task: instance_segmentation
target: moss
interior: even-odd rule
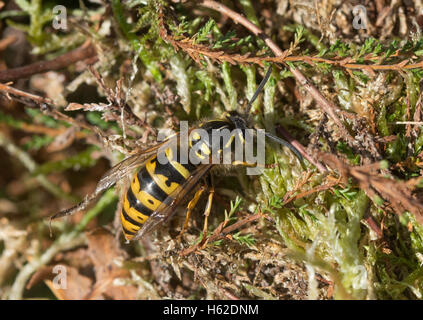
[[[58,33],[50,27],[52,2],[15,0],[21,11],[1,12],[0,19],[6,19],[9,26],[25,32],[35,54],[50,59],[81,45],[87,38],[97,47],[98,59],[92,67],[98,74],[72,66],[58,72],[67,75],[63,96],[81,98],[81,109],[68,111],[61,106],[54,107],[72,120],[55,119],[34,108],[26,108],[26,113],[14,112],[12,108],[0,111],[0,129],[17,144],[25,147],[18,154],[25,159],[32,153],[31,173],[44,188],[57,196],[48,196],[28,184],[28,175],[20,174],[5,181],[0,193],[6,201],[25,197],[18,209],[41,222],[48,212],[63,206],[57,198],[74,200],[73,194],[80,194],[82,184],[92,188],[107,168],[98,162],[101,157],[111,166],[134,150],[142,149],[155,142],[155,131],[177,127],[180,120],[189,120],[191,125],[204,118],[220,116],[223,111],[242,109],[253,95],[268,66],[271,54],[262,38],[253,36],[230,20],[220,20],[218,15],[186,4],[160,0],[142,1],[113,0],[107,8],[92,6],[70,9],[68,14],[79,27]],[[178,223],[160,229],[148,245],[138,243],[127,246],[124,265],[131,270],[134,283],[148,284],[157,297],[226,298],[223,288],[242,298],[280,299],[285,297],[281,279],[289,268],[309,280],[309,291],[296,298],[326,298],[329,292],[327,282],[333,287],[333,298],[423,299],[423,228],[414,214],[398,208],[397,203],[378,194],[356,179],[343,179],[342,172],[321,173],[309,162],[302,163],[287,149],[268,143],[266,147],[266,168],[260,177],[246,177],[242,170],[214,174],[216,194],[207,236],[211,236],[221,226],[229,227],[260,212],[263,216],[207,244],[201,254],[178,255],[203,240],[202,215],[198,213],[183,239],[174,241]],[[272,75],[251,110],[253,124],[275,134],[281,124],[318,159],[322,150],[329,151],[350,166],[368,166],[382,160],[380,167],[367,167],[370,173],[377,171],[380,177],[387,175],[394,181],[407,183],[413,198],[419,198],[421,191],[413,179],[421,175],[421,155],[423,139],[419,123],[408,127],[403,121],[421,121],[421,61],[423,42],[419,35],[399,41],[394,39],[381,40],[375,35],[361,41],[337,31],[335,40],[305,24],[300,26],[294,16],[284,13],[282,17],[270,11],[264,19],[257,1],[228,1],[256,25],[266,30],[286,52],[288,59],[285,63],[273,63]],[[300,70],[322,93],[336,104],[337,112],[354,140],[354,145],[345,140],[333,121],[322,119],[322,111],[310,98],[304,88],[294,83],[290,68]],[[81,135],[62,151],[49,152],[47,147],[63,130],[77,126]],[[65,235],[80,233],[103,206],[99,204],[77,225],[62,220],[55,223],[55,229]],[[45,239],[44,228],[38,234],[27,239],[55,249],[58,242]],[[145,267],[151,256],[157,256],[166,276],[157,275],[153,266]],[[15,221],[21,230],[30,230],[37,223]],[[88,91],[78,84],[95,85],[98,92],[84,96]],[[85,178],[86,182],[77,181],[80,168],[90,168]],[[111,203],[116,200],[109,191],[100,201]],[[375,229],[369,223],[369,216],[382,233],[382,238],[377,238]],[[27,130],[29,124],[45,130],[43,134]],[[23,289],[21,282],[13,289],[18,297]],[[8,157],[4,165],[15,168]],[[28,188],[19,194],[19,183]],[[204,205],[201,201],[197,211],[202,214]],[[317,285],[318,274],[326,279],[322,282]],[[27,91],[39,91],[43,89],[26,87]],[[115,191],[125,191],[123,182]],[[112,227],[112,218],[103,222]],[[193,271],[202,281],[194,280]],[[13,160],[17,153],[7,154]],[[176,215],[176,222],[184,219]]]

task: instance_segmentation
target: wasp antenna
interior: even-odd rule
[[[261,82],[258,87],[253,96],[248,103],[246,109],[246,114],[248,115],[250,111],[252,105],[257,98],[259,94],[262,90],[267,82],[271,74],[272,70],[272,66],[270,66]]]
[[[289,148],[297,157],[302,163],[303,159],[303,158],[299,151],[293,145],[287,141],[279,137],[272,135],[271,133],[265,132],[265,136],[278,143]]]

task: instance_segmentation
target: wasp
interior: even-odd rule
[[[123,178],[133,176],[122,202],[120,215],[123,234],[127,240],[138,240],[172,217],[178,207],[189,194],[194,193],[192,199],[188,202],[185,222],[181,234],[186,228],[191,212],[206,189],[203,185],[197,189],[201,179],[207,176],[212,168],[218,165],[212,162],[196,161],[189,160],[185,162],[178,161],[178,153],[181,149],[177,134],[175,136],[153,146],[137,154],[130,156],[113,167],[100,179],[94,192],[86,197],[84,201],[73,207],[53,215],[51,219],[70,215],[84,209],[102,193]],[[247,129],[252,128],[248,115],[252,104],[270,77],[272,66],[266,73],[255,93],[246,106],[244,114],[233,111],[225,113],[220,119],[215,119],[203,122],[198,126],[210,136],[214,132],[226,129],[232,132],[237,132],[241,141],[245,142],[245,133]],[[213,157],[212,150],[216,150],[211,144],[212,139],[201,140],[195,128],[190,130],[189,149],[196,148],[195,155],[200,160]],[[297,149],[288,142],[266,131],[264,136],[277,143],[290,148],[301,161],[303,159]],[[205,210],[205,219],[203,232],[207,231],[207,221],[211,208],[214,190],[211,186]],[[224,148],[231,148],[235,140],[231,138],[225,147],[217,148],[217,153],[221,154]],[[255,166],[245,162],[232,162],[233,165]],[[163,157],[168,161],[158,161]]]

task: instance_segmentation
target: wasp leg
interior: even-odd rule
[[[203,236],[203,241],[205,241],[207,235],[208,225],[208,218],[210,214],[213,200],[215,191],[213,186],[212,185],[209,189],[209,192],[208,199],[204,213],[204,217]]]
[[[180,238],[186,230],[188,226],[189,219],[193,209],[196,205],[200,198],[203,192],[205,191],[206,187],[205,185],[201,186],[199,190],[197,190],[194,196],[190,201],[187,206],[186,216],[183,228],[180,233],[179,232],[178,238]]]
[[[265,168],[266,167],[262,165],[257,163],[251,163],[240,161],[233,161],[231,164],[235,166],[239,166],[252,167],[261,167]]]
[[[207,232],[208,234],[208,218],[210,214],[212,206],[215,191],[214,189],[214,185],[213,176],[209,175],[206,181],[206,182],[209,186],[209,191],[207,203],[204,212],[204,220],[203,233],[202,231],[203,236],[200,244],[200,248],[204,248],[207,245],[208,241]]]

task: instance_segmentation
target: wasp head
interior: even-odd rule
[[[243,130],[247,128],[248,128],[248,123],[247,119],[236,111],[232,111],[225,113],[225,119],[232,123],[235,128]]]

